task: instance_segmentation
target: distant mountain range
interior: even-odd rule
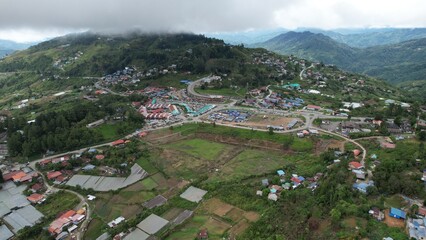
[[[304,32],[308,31],[314,33],[321,33],[341,43],[349,45],[350,47],[363,48],[374,46],[392,44],[414,39],[426,38],[426,28],[415,28],[411,29],[405,28],[380,28],[340,29],[326,30],[311,28],[299,28],[295,30],[291,30],[280,28],[275,29],[228,33],[205,33],[206,36],[221,39],[230,44],[247,44],[249,45],[266,41],[282,34],[293,31],[296,32]]]
[[[35,44],[36,43],[18,43],[13,41],[5,40],[1,40],[0,38],[0,58],[1,58],[18,50],[22,50],[27,48]]]
[[[322,33],[315,33],[307,32],[288,32],[261,43],[250,45],[253,47],[263,47],[281,54],[290,55],[294,55],[300,57],[323,62],[327,64],[333,64],[346,70],[366,74],[384,79],[394,83],[412,80],[423,80],[426,76],[426,38],[414,39],[394,44],[382,45],[364,48],[360,48],[352,47],[344,43],[339,42],[330,37]],[[382,34],[386,34],[386,31],[379,33],[370,33],[376,36]],[[361,35],[368,35],[366,32]]]

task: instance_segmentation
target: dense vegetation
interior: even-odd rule
[[[100,98],[97,105],[87,102],[76,102],[70,109],[58,111],[48,111],[37,116],[34,123],[27,123],[26,117],[20,116],[16,118],[7,118],[5,122],[1,123],[0,129],[7,129],[8,138],[8,146],[11,156],[21,156],[28,157],[44,153],[48,151],[59,152],[78,148],[102,141],[103,137],[99,132],[92,129],[87,128],[85,124],[110,116],[115,116],[125,121],[125,124],[120,124],[119,131],[120,136],[139,127],[143,121],[142,116],[126,106],[124,102],[129,101],[126,97],[112,96]]]
[[[335,64],[343,69],[373,76],[381,78],[394,83],[411,80],[423,80],[426,73],[424,60],[426,56],[423,50],[426,44],[426,38],[411,40],[405,42],[392,44],[393,45],[376,46],[362,49],[354,48],[342,43],[336,41],[329,37],[322,34],[316,34],[309,32],[298,33],[294,32],[289,32],[271,39],[265,42],[255,45],[283,54],[293,54],[296,56],[313,60],[321,61],[327,64]]]

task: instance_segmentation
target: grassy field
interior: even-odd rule
[[[109,140],[113,140],[118,137],[117,130],[117,128],[120,126],[117,124],[103,124],[103,125],[96,127],[95,130],[101,133],[104,138],[104,139]]]
[[[36,206],[36,207],[40,212],[44,214],[46,218],[55,218],[57,214],[71,209],[74,209],[79,202],[80,202],[79,198],[75,195],[71,193],[67,192],[59,192],[50,196],[47,199],[43,204],[37,205]]]
[[[173,148],[177,150],[182,151],[195,157],[201,158],[209,160],[215,160],[220,154],[222,152],[228,147],[227,145],[213,142],[201,139],[188,139],[190,140],[181,141],[174,143],[166,145],[166,147],[168,147]]]
[[[141,183],[144,187],[145,190],[151,190],[157,187],[158,185],[151,177],[149,178],[144,179]]]
[[[158,172],[158,168],[157,170],[152,164],[149,159],[144,158],[140,158],[135,162],[139,165],[146,171],[150,174],[156,174],[154,173]]]
[[[102,228],[104,225],[104,224],[101,219],[95,218],[89,223],[88,228],[84,236],[85,239],[90,240],[94,240],[99,237],[102,233]]]

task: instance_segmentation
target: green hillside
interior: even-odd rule
[[[385,97],[404,98],[397,89],[379,80],[357,74],[350,74],[342,71],[337,68],[319,64],[309,70],[311,75],[305,77],[308,81],[300,79],[300,74],[303,69],[313,65],[311,61],[292,57],[279,55],[260,48],[255,49],[229,45],[220,40],[205,37],[201,35],[183,34],[146,35],[134,34],[126,36],[107,36],[87,33],[62,37],[41,43],[26,50],[18,52],[0,61],[0,72],[19,72],[0,79],[2,99],[7,104],[33,96],[39,96],[58,91],[74,89],[93,84],[94,79],[86,77],[101,77],[115,72],[129,66],[146,75],[141,78],[142,84],[137,86],[132,86],[132,89],[143,88],[148,85],[183,87],[178,85],[180,79],[196,79],[202,76],[213,74],[220,75],[224,80],[209,90],[220,94],[224,92],[235,92],[232,88],[237,87],[243,95],[246,90],[283,82],[300,82],[305,89],[318,89],[321,80],[329,81],[328,88],[320,89],[323,94],[334,95],[340,99],[364,99],[368,97]],[[313,50],[312,60],[316,54],[328,53],[321,55],[331,60],[335,58],[344,61],[345,57],[350,58],[354,55],[351,48],[341,44],[339,49],[334,52],[327,52],[331,46],[327,36],[321,35],[323,41],[316,41],[316,35],[311,33],[302,33],[310,37],[310,41],[301,47]],[[175,65],[173,73],[167,74],[151,74],[147,78],[146,73],[168,68]],[[304,37],[291,39],[295,44]],[[299,55],[304,55],[309,51],[304,51]],[[358,79],[365,83],[357,84]]]
[[[345,44],[337,42],[330,37],[320,34],[316,34],[308,32],[299,33],[293,32],[289,32],[276,37],[265,42],[257,45],[282,54],[293,54],[298,57],[321,61],[327,64],[333,64],[343,69],[384,79],[392,83],[396,83],[411,80],[422,80],[426,74],[426,51],[424,51],[426,44],[426,38],[413,40],[391,45],[376,46],[367,48],[352,48]]]

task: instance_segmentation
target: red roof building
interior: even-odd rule
[[[197,236],[197,239],[208,239],[208,234],[207,229],[204,229],[200,230],[200,231]]]
[[[306,109],[311,110],[315,110],[316,111],[321,109],[321,107],[320,106],[312,105],[308,105],[307,104]]]
[[[418,214],[424,216],[426,216],[426,208],[424,207],[420,207],[418,210]]]
[[[44,196],[40,194],[35,193],[31,194],[31,195],[27,197],[27,200],[34,204],[39,202],[43,200],[44,198]]]
[[[354,161],[353,161],[349,163],[349,167],[352,169],[359,169],[363,167],[361,163]]]
[[[49,180],[54,179],[62,175],[63,174],[59,171],[55,171],[53,172],[49,172],[47,173],[47,177]]]
[[[64,182],[67,178],[66,176],[62,175],[61,175],[57,177],[56,176],[55,181],[60,183]]]
[[[356,157],[360,155],[361,151],[357,149],[356,149],[354,150],[353,151],[355,157]]]
[[[41,190],[43,187],[44,186],[40,183],[38,183],[34,184],[31,188],[31,189],[33,192],[37,192]]]
[[[102,160],[106,157],[103,155],[97,155],[94,157],[98,160]]]
[[[117,140],[112,143],[112,146],[115,146],[120,145],[125,143],[125,141],[121,139],[119,140]]]
[[[148,133],[146,132],[141,132],[137,135],[140,137],[144,137],[147,136]]]
[[[46,159],[39,162],[39,164],[43,166],[48,164],[52,162],[52,159]]]
[[[8,173],[3,175],[4,182],[5,181],[13,180],[13,177],[17,174],[21,173],[22,172],[23,174],[23,171],[13,171]]]

